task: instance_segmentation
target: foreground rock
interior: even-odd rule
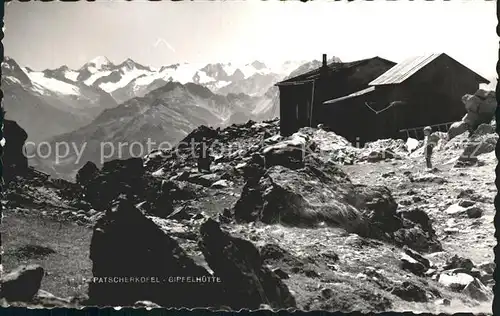
[[[44,273],[44,269],[38,265],[28,265],[26,266],[21,266],[9,273],[2,276],[1,281],[1,287],[0,296],[8,301],[15,301],[28,302],[32,300],[39,290]]]
[[[25,174],[28,168],[28,162],[23,150],[25,142],[28,136],[25,130],[18,125],[15,121],[7,120],[3,121],[4,127],[4,131],[3,131],[6,143],[3,149],[3,154],[2,158],[3,166],[3,173],[4,181],[7,183],[16,176]]]
[[[256,309],[262,304],[267,304],[274,308],[292,307],[296,306],[295,300],[287,288],[276,274],[267,268],[263,266],[262,259],[257,248],[250,241],[232,237],[220,229],[219,224],[214,221],[209,219],[200,227],[201,237],[201,244],[203,253],[209,265],[214,271],[216,276],[220,276],[225,294],[231,307],[235,309],[246,308]]]
[[[204,268],[198,265],[179,247],[178,243],[147,218],[127,200],[120,200],[113,209],[109,211],[95,225],[91,243],[90,255],[93,265],[92,271],[96,281],[89,284],[89,304],[96,305],[130,306],[139,301],[151,301],[163,306],[176,307],[196,307],[209,306],[217,296],[214,284],[206,283],[169,282],[169,278],[176,277],[192,278],[203,277],[207,278],[211,276]],[[113,283],[100,278],[125,276],[132,278],[147,278],[150,281],[121,283]]]
[[[93,265],[94,282],[89,284],[89,304],[130,306],[139,301],[148,301],[166,307],[214,307],[229,306],[233,308],[257,308],[263,303],[279,308],[295,306],[294,300],[281,280],[269,270],[263,267],[258,250],[250,242],[232,237],[222,231],[216,222],[210,220],[201,226],[200,246],[206,262],[195,252],[187,252],[168,234],[168,227],[164,227],[144,215],[126,199],[120,199],[116,205],[99,220],[94,229],[90,254]],[[110,283],[105,277],[124,277],[133,278],[154,278],[148,282]],[[214,275],[204,268],[207,264],[214,270]],[[175,238],[183,238],[181,234]]]

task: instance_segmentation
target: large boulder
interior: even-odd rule
[[[146,216],[129,201],[125,199],[119,199],[111,210],[98,220],[94,228],[90,249],[93,277],[89,287],[89,305],[131,306],[138,301],[147,301],[165,307],[207,307],[220,308],[225,305],[235,309],[244,308],[257,309],[263,302],[277,308],[295,307],[295,301],[286,287],[277,276],[264,266],[258,250],[251,242],[233,237],[221,230],[219,224],[210,219],[205,221],[201,226],[199,234],[191,228],[167,219]],[[128,277],[128,281],[115,283],[123,277]],[[192,242],[198,240],[198,246]],[[209,271],[208,266],[215,272]]]
[[[172,277],[191,278],[203,277],[207,278],[212,276],[205,269],[194,262],[179,245],[179,244],[150,219],[145,216],[129,201],[122,199],[114,207],[98,220],[94,228],[90,249],[90,256],[94,281],[89,284],[89,303],[101,306],[107,305],[116,306],[132,306],[135,302],[147,300],[163,306],[174,307],[201,307],[216,306],[220,303],[214,300],[218,297],[214,283],[172,282]],[[106,281],[106,277],[156,278],[152,281],[117,283]]]
[[[234,309],[246,308],[253,309],[257,309],[262,304],[267,304],[275,308],[280,308],[295,307],[296,303],[294,298],[289,291],[287,287],[276,274],[263,265],[263,261],[257,248],[249,241],[233,237],[221,230],[219,224],[209,218],[200,228],[201,237],[200,244],[203,253],[210,267],[217,276],[221,278],[228,305]]]
[[[88,161],[83,167],[78,170],[76,177],[76,182],[81,185],[84,186],[88,185],[90,181],[92,181],[97,175],[99,171],[99,170],[95,163]]]
[[[86,200],[97,210],[104,210],[109,208],[113,200],[117,198],[121,193],[132,199],[138,201],[145,197],[148,193],[153,194],[158,191],[159,181],[153,178],[146,177],[142,159],[138,158],[131,158],[124,160],[115,160],[106,162],[100,172],[95,175],[87,184],[85,188]]]
[[[234,213],[237,220],[245,222],[252,221],[261,221],[265,223],[280,223],[293,226],[314,226],[322,222],[335,226],[341,226],[352,232],[364,230],[364,223],[361,217],[361,213],[347,202],[352,201],[353,186],[340,169],[328,173],[307,164],[306,167],[298,170],[293,170],[280,166],[274,166],[268,169],[256,184],[249,182],[245,185],[241,197],[234,206]]]
[[[462,121],[466,122],[470,126],[472,130],[476,129],[480,124],[486,123],[490,123],[495,113],[497,105],[496,97],[494,91],[488,91],[480,89],[473,95],[467,94],[462,97],[462,101],[464,104],[467,111],[466,115]]]
[[[25,130],[18,125],[15,121],[8,120],[4,120],[4,128],[3,133],[5,140],[5,146],[3,149],[2,163],[3,161],[3,176],[6,183],[7,183],[16,176],[25,174],[28,169],[28,162],[24,150],[24,146],[28,136]]]
[[[0,296],[8,301],[15,301],[28,302],[32,300],[39,290],[44,273],[44,269],[39,265],[23,265],[6,274],[1,277],[1,287]]]
[[[309,155],[313,153],[316,145],[312,141],[310,136],[297,131],[287,139],[272,145],[265,147],[262,152],[265,159],[265,165],[268,169],[273,166],[284,166],[291,169],[299,169],[304,167],[304,159]]]
[[[401,228],[402,224],[401,218],[397,217],[397,212],[398,205],[395,201],[389,189],[383,186],[375,186],[358,185],[354,186],[355,202],[354,206],[358,209],[362,210],[365,217],[370,223],[370,233],[366,235],[382,237],[387,232],[392,233]]]

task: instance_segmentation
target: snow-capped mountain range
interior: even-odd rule
[[[190,63],[174,64],[156,68],[145,66],[128,59],[119,64],[114,64],[106,57],[100,56],[91,60],[78,69],[71,69],[65,65],[58,68],[39,71],[20,66],[14,59],[6,57],[2,63],[2,83],[5,97],[4,104],[8,118],[16,121],[27,129],[30,140],[41,141],[56,135],[72,131],[89,123],[103,111],[136,97],[142,97],[150,92],[163,86],[169,82],[178,82],[182,84],[194,83],[210,89],[213,93],[224,95],[241,93],[254,97],[264,96],[272,85],[287,76],[292,71],[304,63],[303,61],[289,61],[269,67],[260,61],[239,65],[228,63],[198,64]],[[263,114],[268,103],[261,100],[256,103],[256,111]],[[233,113],[225,113],[227,117]],[[221,116],[222,120],[228,119]]]
[[[88,62],[76,71],[65,66],[51,71],[44,71],[45,77],[39,72],[34,72],[24,68],[27,74],[37,80],[47,80],[53,73],[58,80],[85,84],[86,86],[98,88],[112,95],[118,104],[137,96],[143,96],[150,91],[167,82],[173,81],[183,84],[191,82],[207,87],[213,92],[218,94],[239,93],[244,93],[251,96],[256,96],[265,93],[272,84],[286,76],[306,62],[304,61],[289,61],[271,68],[258,61],[241,65],[237,65],[230,63],[198,64],[194,63],[172,64],[157,69],[142,65],[130,59],[116,65],[103,56],[99,56]],[[61,88],[66,93],[76,92],[67,86]]]

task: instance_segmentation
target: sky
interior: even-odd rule
[[[66,65],[75,70],[96,56],[105,56],[117,64],[129,58],[145,65],[156,67],[181,62],[201,63],[218,62],[251,62],[255,60],[272,63],[294,60],[320,59],[323,53],[348,61],[378,56],[398,62],[412,56],[438,52],[444,52],[487,78],[495,78],[499,40],[495,32],[497,22],[495,1],[480,0],[426,1],[360,1],[348,2],[316,1],[305,3],[294,1],[246,1],[152,2],[136,1],[130,2],[98,0],[94,2],[65,3],[61,2],[14,2],[7,5],[5,17],[5,55],[14,58],[19,64],[38,70]]]

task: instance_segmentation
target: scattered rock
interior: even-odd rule
[[[490,290],[479,280],[477,278],[473,278],[475,279],[467,285],[463,290],[462,293],[467,295],[476,300],[481,301],[488,301],[492,298],[492,294]]]
[[[465,207],[461,206],[458,204],[452,204],[452,205],[448,207],[445,211],[446,214],[451,215],[460,215],[465,213],[466,211]]]
[[[272,270],[274,274],[275,273],[280,279],[289,279],[290,277],[289,275],[280,268],[276,268]]]
[[[161,306],[153,302],[149,301],[136,301],[133,306],[139,308],[144,308],[148,309],[157,308],[161,308]]]
[[[220,180],[219,180],[215,182],[210,186],[213,188],[225,188],[230,186],[229,182],[226,180],[222,179]]]
[[[402,284],[395,286],[391,293],[397,296],[406,301],[415,302],[427,302],[427,298],[426,291],[422,288],[408,281],[404,281]]]
[[[463,199],[459,201],[458,205],[461,207],[465,208],[470,207],[476,204],[474,203],[476,202],[468,200],[464,199]]]
[[[434,302],[435,305],[450,306],[451,302],[449,299],[445,299],[446,298],[442,299],[439,299]]]
[[[469,218],[478,218],[482,217],[483,213],[483,209],[479,207],[475,206],[474,206],[466,209],[466,213]]]
[[[328,288],[324,288],[322,289],[321,290],[321,296],[326,299],[331,298],[333,295],[334,294],[332,289]]]
[[[401,269],[409,271],[416,275],[421,276],[423,276],[427,269],[422,263],[416,260],[410,256],[404,253],[401,256],[400,261],[401,265]]]
[[[477,267],[482,270],[489,274],[493,274],[495,269],[495,262],[486,262],[479,264]]]
[[[417,176],[419,177],[414,177],[413,180],[415,182],[426,183],[424,182],[431,183],[444,184],[448,182],[445,178],[432,174],[426,174],[428,175]]]
[[[444,270],[457,269],[457,268],[464,269],[467,271],[469,271],[474,268],[474,266],[473,262],[469,259],[461,257],[457,255],[454,255],[454,256],[447,260],[447,261],[443,268]]]
[[[220,176],[216,174],[194,174],[190,176],[190,177],[187,181],[207,187],[209,187],[213,184],[220,180]]]

